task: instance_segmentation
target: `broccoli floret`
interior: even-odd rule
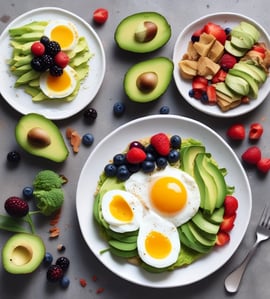
[[[62,184],[66,181],[63,178],[53,171],[51,170],[43,170],[38,173],[35,178],[33,184],[34,189],[39,190],[50,190],[54,188],[61,188]]]

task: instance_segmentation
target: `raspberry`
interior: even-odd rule
[[[29,211],[29,207],[27,202],[24,200],[18,197],[12,196],[13,197],[9,197],[5,202],[5,209],[10,216],[17,217],[22,217],[26,216]]]
[[[46,53],[54,57],[57,53],[61,51],[61,48],[59,43],[55,41],[50,41],[45,45],[46,51]]]
[[[61,257],[59,257],[56,261],[56,265],[60,266],[61,268],[64,272],[68,269],[70,262],[68,258],[63,256]]]
[[[163,133],[159,133],[157,134],[152,136],[150,140],[151,145],[152,145],[159,154],[163,156],[167,156],[169,154],[170,150],[170,141],[167,135]]]
[[[49,267],[47,271],[47,280],[50,282],[56,282],[62,279],[63,275],[63,271],[62,268],[58,265],[53,265],[49,266]]]
[[[146,155],[145,151],[140,148],[136,147],[133,147],[127,152],[126,157],[127,161],[132,164],[137,164],[142,162],[146,159]]]
[[[247,163],[252,165],[256,165],[260,160],[261,158],[261,150],[256,146],[250,146],[242,155],[242,160]]]
[[[219,65],[220,63],[221,68],[226,71],[230,69],[234,66],[237,61],[235,57],[231,55],[226,53],[226,54],[223,55],[221,59]]]

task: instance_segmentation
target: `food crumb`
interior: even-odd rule
[[[73,128],[68,127],[66,130],[66,136],[70,141],[70,143],[72,147],[74,153],[78,153],[79,152],[79,148],[81,144],[81,137],[77,131],[72,129]]]
[[[81,278],[79,281],[81,286],[84,287],[86,287],[87,283],[86,280]]]
[[[93,274],[92,279],[94,282],[97,281],[97,277],[98,276],[94,275]]]
[[[63,244],[59,244],[57,247],[57,249],[60,253],[61,252],[65,251],[66,248],[65,247]]]
[[[96,294],[99,294],[104,292],[104,288],[100,287],[99,287],[96,292]]]
[[[53,227],[49,230],[50,236],[50,238],[57,238],[60,234],[60,229],[57,227]]]

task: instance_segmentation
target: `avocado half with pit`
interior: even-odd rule
[[[65,143],[62,135],[59,129],[53,122],[42,115],[35,113],[30,113],[23,116],[18,122],[15,129],[15,134],[16,140],[21,147],[30,154],[51,160],[55,162],[63,162],[68,156],[69,152]]]
[[[155,100],[161,96],[167,89],[171,81],[174,67],[173,62],[169,59],[165,57],[159,57],[143,61],[132,66],[126,73],[124,79],[124,90],[127,95],[132,101],[144,103],[149,102]]]
[[[45,252],[45,246],[42,239],[38,236],[33,234],[25,233],[18,233],[10,237],[4,245],[2,249],[2,261],[4,269],[8,272],[12,274],[27,274],[32,272],[38,268],[44,258]]]
[[[171,28],[164,16],[161,15],[155,12],[141,12],[129,16],[122,20],[117,27],[114,36],[115,41],[120,48],[124,50],[136,53],[146,53],[151,52],[165,45],[169,40],[171,36]]]

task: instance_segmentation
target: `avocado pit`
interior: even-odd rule
[[[150,92],[154,90],[158,83],[158,77],[156,73],[154,72],[145,72],[141,74],[140,74],[137,79],[136,82],[137,87],[143,92]]]
[[[135,39],[136,41],[141,43],[148,42],[152,40],[153,40],[156,35],[158,30],[158,26],[154,23],[150,21],[146,21],[139,23],[139,24],[135,32]]]
[[[34,127],[28,131],[27,138],[28,142],[33,146],[38,147],[47,147],[49,144],[50,146],[51,140],[49,134],[43,129],[38,127]]]

